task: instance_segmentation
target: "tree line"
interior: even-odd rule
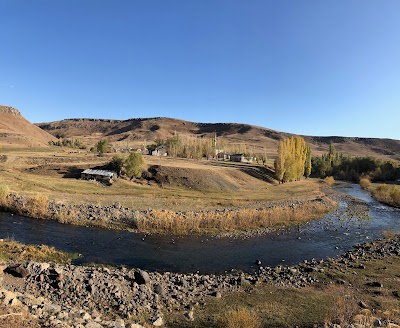
[[[334,176],[335,179],[352,181],[358,183],[362,177],[368,178],[371,181],[393,181],[400,178],[400,169],[394,160],[384,160],[371,157],[354,157],[342,154],[337,152],[333,144],[331,144],[328,153],[324,154],[320,157],[312,157],[312,176],[315,177],[324,178],[328,176]]]

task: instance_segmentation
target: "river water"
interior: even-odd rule
[[[290,265],[312,258],[320,259],[339,256],[356,244],[382,237],[383,231],[390,230],[400,234],[400,210],[388,207],[375,201],[356,184],[349,188],[343,188],[338,190],[368,202],[370,218],[343,218],[331,213],[322,219],[314,221],[282,231],[245,239],[224,238],[220,239],[207,236],[186,236],[182,237],[172,236],[145,235],[121,231],[117,231],[60,224],[53,221],[33,219],[2,212],[0,212],[0,238],[10,238],[27,244],[46,244],[68,252],[81,253],[82,257],[75,261],[76,264],[97,263],[115,265],[122,265],[156,271],[219,273],[233,269],[251,271],[255,269],[254,260],[261,260],[263,266],[274,266],[280,264]],[[342,203],[340,207],[346,207],[347,203]]]

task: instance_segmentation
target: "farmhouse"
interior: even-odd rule
[[[236,162],[251,163],[253,162],[253,157],[247,157],[243,154],[233,154],[231,155],[230,156],[230,161]]]
[[[103,182],[112,183],[113,179],[118,175],[115,171],[106,170],[88,169],[87,169],[82,172],[81,173],[81,179],[88,180],[95,180]]]

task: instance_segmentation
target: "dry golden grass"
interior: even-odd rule
[[[260,320],[256,312],[251,309],[243,307],[233,310],[227,311],[224,315],[221,320],[221,327],[228,328],[256,328],[261,327]]]
[[[367,189],[371,184],[371,181],[367,178],[361,178],[359,183],[360,185],[363,189]]]
[[[212,232],[216,232],[248,231],[263,228],[273,227],[279,225],[287,225],[306,221],[311,219],[320,217],[338,206],[335,202],[326,199],[326,203],[318,202],[305,203],[294,207],[289,206],[285,207],[276,207],[265,209],[246,209],[228,210],[213,212],[204,211],[202,212],[178,212],[166,210],[151,210],[146,217],[144,216],[136,221],[137,228],[141,231],[148,232],[160,232],[176,234],[182,234]]]
[[[6,204],[6,199],[8,195],[10,190],[9,189],[8,185],[7,185],[3,183],[1,184],[0,185],[0,207],[4,207]]]
[[[400,207],[400,187],[397,185],[378,184],[378,185],[375,184],[368,189],[370,190],[374,198],[378,199],[377,200],[395,207]]]
[[[35,197],[39,193],[46,196],[50,199],[67,203],[93,203],[101,205],[111,205],[117,201],[123,206],[130,207],[140,210],[151,209],[168,209],[177,211],[210,209],[247,206],[256,202],[265,202],[300,197],[307,197],[314,198],[321,195],[320,186],[316,180],[310,180],[276,186],[257,179],[243,172],[232,164],[225,168],[208,165],[209,161],[192,161],[176,159],[161,159],[158,164],[176,167],[179,171],[179,167],[187,167],[197,171],[199,177],[207,177],[209,172],[217,174],[229,184],[235,184],[237,188],[233,190],[197,190],[167,185],[162,188],[154,184],[149,185],[144,181],[129,181],[119,180],[111,186],[106,187],[101,184],[72,178],[64,178],[62,174],[57,174],[57,163],[64,168],[78,166],[80,162],[92,166],[104,164],[109,158],[100,158],[92,155],[64,153],[60,151],[56,153],[19,151],[11,154],[15,158],[12,167],[0,164],[0,182],[10,186],[12,192],[31,197]],[[28,170],[51,160],[52,165],[49,170],[35,171]],[[157,159],[150,157],[145,159],[151,164],[157,164]]]
[[[15,262],[33,260],[31,261],[66,263],[70,263],[72,259],[76,257],[76,254],[70,254],[57,250],[53,247],[45,245],[35,246],[37,245],[27,245],[11,240],[2,240],[0,243],[0,259],[4,261],[13,261]]]
[[[325,178],[325,181],[327,185],[331,187],[332,186],[334,185],[335,181],[333,177],[331,176],[329,176]]]

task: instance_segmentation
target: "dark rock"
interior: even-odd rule
[[[24,278],[30,275],[30,271],[22,265],[11,265],[13,266],[9,266],[3,271],[14,276],[15,277]]]
[[[374,287],[382,288],[383,286],[383,284],[379,282],[375,281],[376,282],[371,282],[367,283],[367,286]]]
[[[134,275],[135,281],[139,284],[150,284],[151,281],[149,276],[147,272],[143,270],[138,270],[140,271],[135,271]]]

